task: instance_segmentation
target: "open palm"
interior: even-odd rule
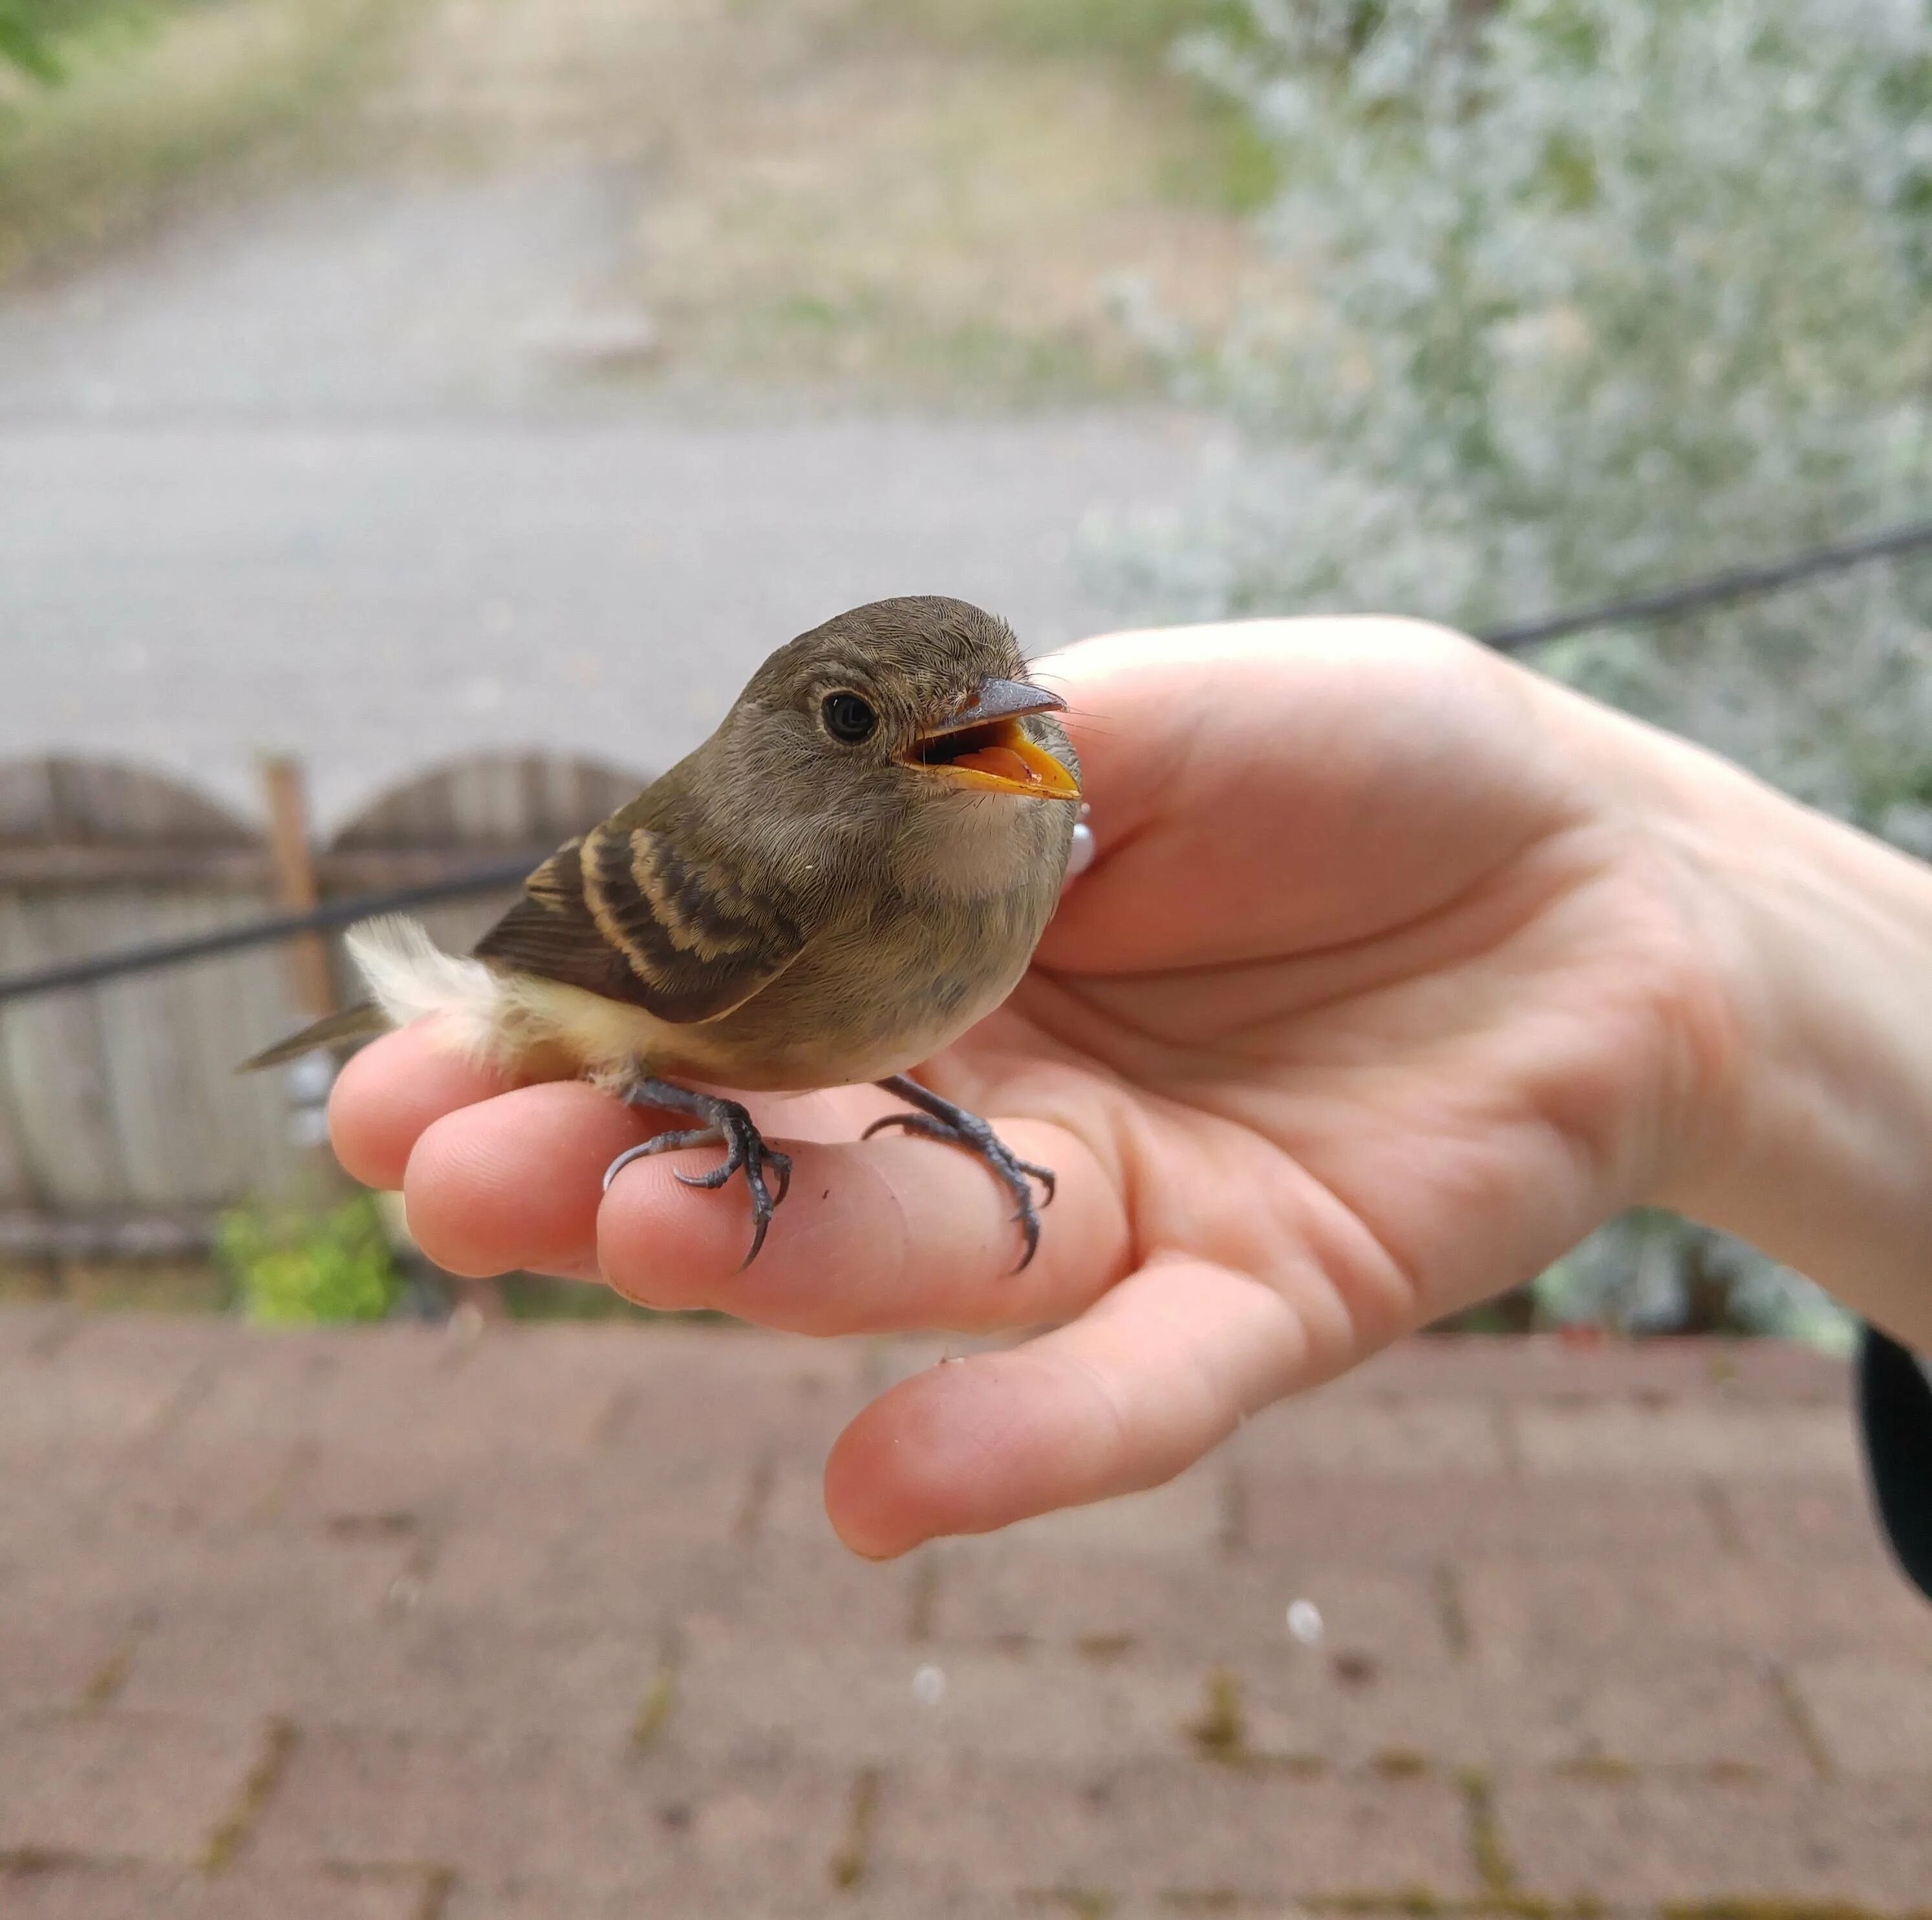
[[[1071,702],[1102,857],[1069,893],[1023,986],[1005,1007],[920,1072],[935,1089],[990,1117],[1012,1146],[1060,1176],[1037,1259],[1022,1272],[1003,1193],[970,1157],[920,1139],[856,1135],[892,1102],[870,1088],[752,1102],[764,1127],[797,1144],[793,1190],[758,1264],[740,1273],[747,1223],[733,1198],[678,1185],[673,1156],[638,1163],[601,1196],[601,1170],[648,1122],[576,1083],[500,1090],[412,1030],[376,1043],[344,1071],[334,1106],[338,1148],[352,1172],[405,1191],[424,1250],[459,1273],[528,1268],[598,1277],[658,1306],[707,1306],[811,1332],[1052,1325],[1022,1346],[916,1376],[874,1402],[841,1438],[827,1471],[827,1505],[844,1538],[871,1554],[1154,1483],[1184,1468],[1258,1405],[1341,1370],[1403,1331],[1528,1276],[1622,1206],[1670,1192],[1721,1096],[1735,1048],[1701,921],[1695,854],[1670,832],[1667,747],[1642,795],[1631,794],[1620,722],[1437,630],[1392,621],[1309,621],[1113,636],[1041,666]]]

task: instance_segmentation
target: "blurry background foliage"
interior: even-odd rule
[[[1277,189],[1259,218],[1297,296],[1250,304],[1229,328],[1203,334],[1144,298],[1130,315],[1184,394],[1226,411],[1240,446],[1187,511],[1157,524],[1097,530],[1102,557],[1142,602],[1192,617],[1284,610],[1400,610],[1476,630],[1916,517],[1932,509],[1927,401],[1932,392],[1932,27],[1922,0],[1246,0],[1238,26],[1187,38],[1176,59],[1238,104],[1276,158]],[[1885,567],[1690,622],[1587,635],[1540,653],[1544,669],[1730,754],[1805,800],[1932,854],[1932,566]],[[1543,1278],[1530,1298],[1547,1317],[1789,1328],[1841,1339],[1844,1324],[1803,1282],[1719,1238],[1648,1216],[1622,1223]]]
[[[124,16],[130,10],[128,0],[0,0],[0,57],[44,83],[55,81],[64,74],[64,50],[74,39],[105,19]]]
[[[104,244],[148,232],[218,172],[232,186],[290,178],[340,144],[346,117],[329,116],[372,75],[381,55],[418,10],[421,0],[0,0],[0,280],[88,258]]]
[[[373,1196],[362,1196],[322,1216],[296,1212],[272,1214],[255,1208],[237,1210],[224,1217],[218,1231],[215,1257],[245,1318],[264,1325],[299,1325],[384,1319],[396,1308],[406,1286]]]
[[[401,1318],[441,1320],[479,1293],[476,1284],[451,1280],[417,1253],[404,1227],[399,1196],[362,1194],[330,1210],[239,1207],[224,1215],[218,1227],[213,1254],[229,1302],[245,1317],[260,1325],[303,1326]],[[607,1288],[518,1271],[482,1287],[491,1311],[514,1319],[724,1322],[728,1316],[708,1311],[670,1316],[634,1304]]]
[[[1516,0],[1492,10],[1439,0],[1246,0],[1241,29],[1189,38],[1177,57],[1236,101],[1278,157],[1279,190],[1261,217],[1270,246],[1294,267],[1298,299],[1252,304],[1223,332],[1196,338],[1149,307],[1136,316],[1186,393],[1226,409],[1247,447],[1189,515],[1114,543],[1135,590],[1178,612],[1397,609],[1477,629],[1909,518],[1932,505],[1927,405],[1932,367],[1932,29],[1923,0]],[[1731,754],[1805,799],[1932,853],[1932,570],[1904,565],[1671,626],[1588,636],[1540,655],[1542,666]]]

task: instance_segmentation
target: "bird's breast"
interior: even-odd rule
[[[800,1090],[872,1081],[909,1068],[946,1046],[1004,1000],[1024,973],[1058,895],[1073,814],[1059,804],[964,794],[915,810],[866,882],[832,889],[833,907],[810,932],[800,954],[768,985],[719,1018],[686,1024],[626,1018],[614,1002],[604,1028],[584,1026],[586,1068],[608,1076],[611,1050],[635,1046],[628,1057],[652,1073],[754,1090]]]
[[[772,986],[722,1019],[676,1032],[680,1058],[664,1066],[748,1089],[781,1090],[856,1084],[906,1070],[947,1045],[1005,999],[1025,970],[1054,897],[1032,882],[976,898],[944,892],[898,892],[862,918],[821,934]]]

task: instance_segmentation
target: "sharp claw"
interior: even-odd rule
[[[656,1135],[620,1154],[606,1170],[602,1184],[606,1192],[617,1173],[634,1160],[688,1147],[718,1143],[720,1136],[714,1127],[676,1130]],[[686,1175],[674,1176],[690,1184]]]
[[[641,1082],[632,1096],[634,1103],[662,1105],[705,1118],[710,1124],[703,1128],[675,1130],[654,1136],[616,1157],[603,1177],[606,1191],[618,1172],[633,1160],[686,1146],[716,1143],[726,1149],[723,1162],[704,1174],[674,1173],[680,1184],[711,1191],[724,1186],[735,1173],[743,1171],[752,1198],[754,1228],[751,1248],[740,1269],[749,1265],[761,1250],[776,1206],[788,1194],[791,1166],[790,1156],[770,1149],[742,1106],[694,1094],[669,1083]],[[778,1175],[778,1192],[775,1201],[764,1177],[767,1166]]]
[[[610,1192],[610,1183],[632,1162],[649,1158],[654,1154],[662,1154],[667,1148],[679,1148],[692,1144],[689,1136],[684,1134],[655,1134],[648,1140],[640,1140],[634,1148],[627,1148],[604,1168],[604,1192]]]
[[[1025,1250],[1020,1261],[1012,1271],[1016,1274],[1023,1271],[1030,1265],[1038,1250],[1040,1229],[1037,1221],[1030,1213],[1022,1219],[1022,1232],[1025,1243]]]
[[[862,1135],[862,1141],[886,1128],[900,1127],[908,1132],[952,1144],[964,1146],[970,1150],[980,1150],[979,1144],[958,1128],[949,1126],[929,1116],[916,1112],[890,1114],[872,1124]]]
[[[1016,1161],[1015,1164],[1023,1172],[1040,1182],[1044,1190],[1043,1204],[1051,1204],[1057,1192],[1057,1178],[1052,1170],[1030,1162]]]
[[[1004,1184],[1017,1204],[1011,1222],[1021,1226],[1025,1244],[1024,1255],[1014,1272],[1024,1270],[1036,1253],[1041,1231],[1028,1176],[1038,1180],[1044,1191],[1041,1204],[1050,1204],[1057,1194],[1057,1178],[1052,1170],[1021,1160],[1006,1147],[984,1120],[953,1106],[901,1075],[878,1083],[886,1090],[909,1101],[914,1111],[884,1115],[864,1130],[865,1139],[890,1126],[967,1148],[980,1157]]]
[[[760,1172],[754,1161],[746,1167],[747,1183],[752,1198],[754,1228],[752,1246],[739,1270],[742,1271],[756,1258],[763,1246],[776,1204],[766,1186]]]

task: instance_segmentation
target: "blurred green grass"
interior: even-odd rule
[[[59,46],[62,77],[49,85],[10,68],[0,70],[0,281],[54,266],[144,230],[195,184],[218,172],[226,179],[300,164],[309,158],[329,107],[365,79],[380,51],[413,9],[410,0],[153,0],[94,20]]]
[[[1169,73],[1169,58],[1178,42],[1204,31],[1239,37],[1246,29],[1247,9],[1237,0],[862,0],[857,20],[868,34],[904,34],[962,54],[993,54],[1051,61],[1112,63],[1132,84],[1166,88],[1182,97],[1197,137],[1174,144],[1161,158],[1156,178],[1166,195],[1175,203],[1243,215],[1265,206],[1278,183],[1278,157],[1244,114],[1224,96],[1177,79]]]

